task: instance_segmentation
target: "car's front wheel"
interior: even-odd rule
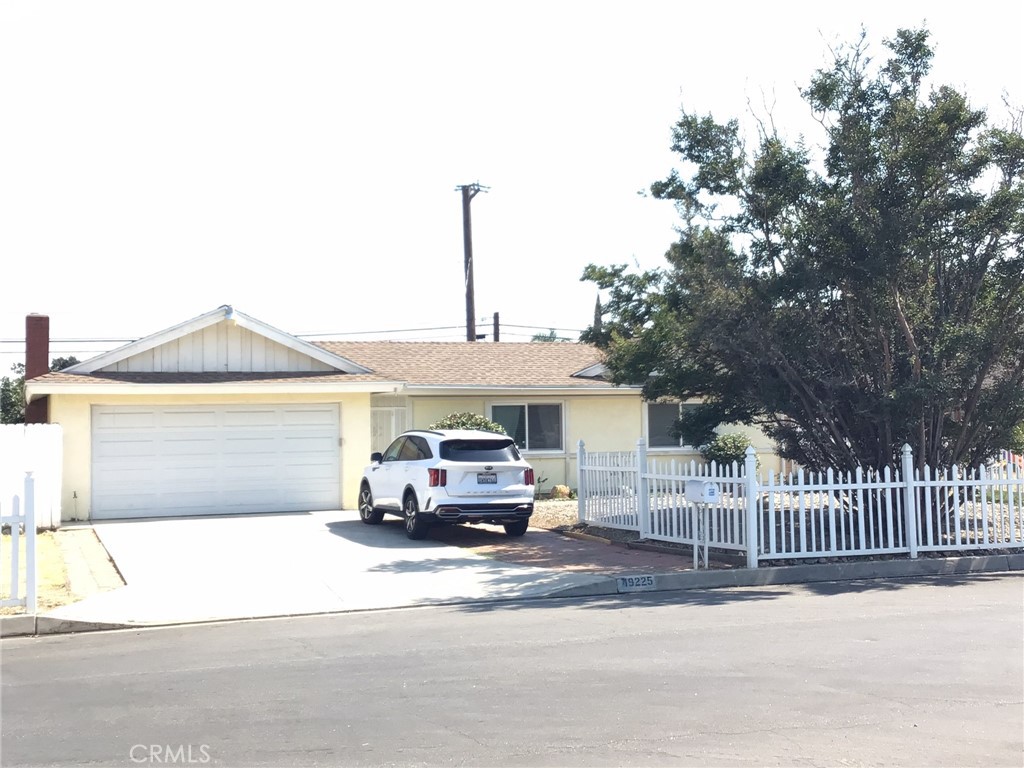
[[[374,509],[374,503],[373,496],[368,484],[363,483],[360,490],[358,506],[360,517],[363,523],[370,525],[375,525],[380,523],[384,516],[384,512]]]
[[[529,524],[529,519],[524,520],[519,520],[512,523],[507,523],[503,525],[505,531],[508,536],[515,537],[523,536],[527,531]]]
[[[429,520],[419,511],[417,501],[414,494],[410,492],[406,494],[403,504],[406,531],[408,538],[415,540],[420,540],[426,538],[429,528]]]

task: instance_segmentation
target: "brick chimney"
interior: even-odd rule
[[[48,315],[31,314],[26,317],[26,352],[25,375],[26,381],[49,372],[50,365],[49,358],[49,319]],[[25,423],[46,423],[48,416],[48,403],[46,397],[34,399],[32,403],[26,404],[25,415]]]

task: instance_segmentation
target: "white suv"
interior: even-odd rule
[[[364,471],[359,494],[359,514],[365,524],[379,524],[386,513],[404,517],[407,535],[412,539],[423,539],[433,523],[501,523],[510,537],[525,535],[534,506],[534,471],[521,456],[512,438],[495,433],[475,430],[412,430],[402,434],[382,453],[372,453],[370,464]]]

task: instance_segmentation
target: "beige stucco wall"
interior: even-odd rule
[[[62,516],[64,520],[89,520],[91,497],[91,406],[96,405],[220,405],[263,403],[285,404],[290,403],[340,403],[341,445],[340,450],[341,472],[341,495],[343,507],[353,510],[356,506],[359,482],[369,453],[370,437],[370,394],[355,393],[342,395],[302,394],[285,395],[281,394],[142,396],[50,395],[49,400],[49,421],[61,424],[63,429],[64,451],[62,493]]]
[[[540,488],[541,492],[549,491],[553,485],[562,484],[576,487],[576,453],[578,440],[584,439],[589,450],[630,450],[635,448],[636,440],[642,429],[642,405],[639,395],[553,395],[469,397],[410,396],[411,428],[425,428],[448,414],[456,412],[470,412],[489,416],[491,405],[505,403],[557,403],[562,406],[564,423],[563,450],[554,452],[525,452],[524,456],[533,466],[539,478],[546,478]]]
[[[479,397],[454,398],[448,397],[412,397],[409,401],[411,411],[408,423],[410,429],[427,429],[431,424],[452,413],[461,412],[468,412],[485,415],[485,401]]]
[[[636,451],[638,437],[645,435],[645,403],[638,393],[609,395],[568,395],[517,397],[434,397],[414,396],[409,399],[411,412],[410,428],[423,428],[453,412],[471,412],[489,416],[490,406],[497,403],[561,403],[564,415],[564,450],[556,453],[525,452],[525,456],[535,468],[539,478],[547,478],[539,490],[548,492],[555,484],[564,484],[573,488],[577,487],[577,467],[576,454],[578,441],[582,439],[588,452]],[[722,425],[717,431],[721,433],[742,433],[750,439],[762,469],[777,471],[780,463],[771,441],[757,428],[738,425]],[[704,462],[698,450],[690,448],[659,448],[650,450],[650,454],[660,459]]]
[[[64,449],[62,507],[64,520],[88,520],[91,501],[91,406],[96,405],[217,405],[259,403],[339,403],[341,407],[341,497],[344,508],[355,509],[359,483],[371,447],[370,395],[354,393],[342,395],[294,394],[106,396],[84,395],[51,395],[49,399],[50,422],[62,424]],[[544,482],[540,489],[543,493],[558,483],[576,488],[576,452],[578,440],[584,439],[588,451],[631,451],[636,449],[637,438],[644,434],[644,404],[638,395],[576,395],[516,397],[409,397],[409,428],[425,428],[449,413],[465,411],[488,415],[490,406],[496,403],[561,403],[564,416],[563,451],[554,452],[526,452],[526,456]],[[742,432],[749,435],[758,453],[762,469],[777,469],[778,463],[769,440],[754,428],[728,426],[719,430],[725,432]],[[671,456],[687,460],[700,457],[694,450],[656,450],[660,457]]]

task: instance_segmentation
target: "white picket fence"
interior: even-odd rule
[[[638,531],[642,538],[745,552],[748,567],[774,560],[907,554],[914,559],[921,552],[1024,549],[1024,469],[1011,462],[975,470],[915,468],[911,448],[904,445],[901,468],[861,469],[851,472],[810,473],[799,469],[763,477],[758,473],[754,449],[748,449],[744,465],[722,466],[651,459],[641,438],[635,452],[588,453],[582,440],[578,447],[578,478],[579,519],[583,523]],[[720,491],[716,502],[702,503],[686,497],[686,482],[696,480],[715,483]]]
[[[25,606],[27,613],[36,613],[37,574],[36,559],[36,528],[34,496],[34,480],[31,473],[26,473],[20,493],[0,496],[0,529],[5,537],[9,537],[9,562],[5,563],[0,557],[0,607]],[[22,588],[21,563],[21,536],[25,536],[25,565],[24,592]],[[3,546],[0,550],[4,555],[8,554],[8,546]]]
[[[61,522],[61,496],[63,453],[63,438],[61,426],[56,424],[19,424],[15,425],[0,425],[0,499],[8,499],[21,493],[25,472],[31,472],[34,480],[36,505],[35,518],[38,528],[57,529]]]

